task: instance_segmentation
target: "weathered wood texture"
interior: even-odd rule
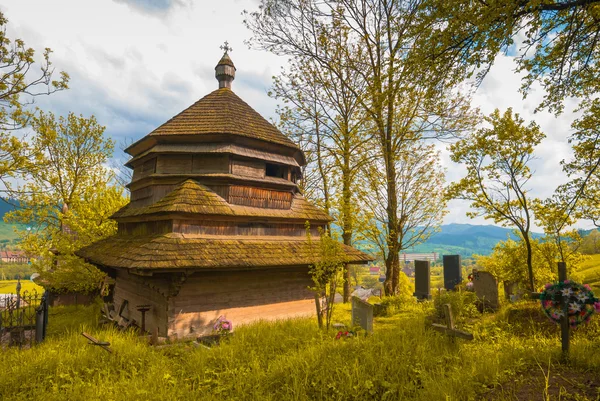
[[[118,223],[118,231],[119,235],[138,235],[161,234],[168,233],[173,231],[173,220],[159,220],[157,221],[140,222],[122,223]]]
[[[167,321],[168,317],[167,310],[167,298],[169,291],[169,281],[167,280],[154,277],[141,277],[130,274],[126,271],[118,270],[115,282],[113,302],[117,311],[119,310],[123,302],[127,299],[127,304],[122,312],[122,316],[128,319],[134,319],[139,325],[141,322],[141,312],[136,310],[136,305],[151,305],[151,310],[147,312],[145,316],[147,328],[151,328],[158,327],[159,336],[167,336]]]
[[[216,221],[204,220],[200,221],[196,220],[174,220],[173,225],[173,232],[185,234],[205,235],[268,236],[306,236],[306,227],[302,224],[279,224],[271,223],[249,222]],[[319,227],[324,229],[324,225],[311,226],[311,235],[316,237],[319,236]]]
[[[133,175],[131,180],[134,181],[147,176],[156,172],[156,158],[151,159],[146,161],[134,167]]]
[[[192,172],[192,154],[162,154],[158,156],[156,171],[157,174],[187,174]]]
[[[150,205],[158,201],[172,191],[178,185],[174,184],[170,184],[166,185],[155,185],[131,191],[131,199],[130,203],[131,207],[142,207]]]
[[[252,160],[232,159],[232,173],[238,175],[250,177],[265,178],[265,162],[260,161],[256,160]]]
[[[229,155],[193,155],[192,173],[230,173],[230,159]]]
[[[289,209],[291,206],[293,195],[291,192],[285,191],[278,191],[253,187],[232,185],[230,188],[228,202],[232,204],[255,207],[278,209]]]
[[[222,315],[232,322],[234,327],[260,320],[270,320],[309,316],[315,313],[314,296],[307,288],[311,283],[307,267],[303,267],[274,270],[235,272],[201,272],[193,274],[183,285],[178,295],[169,301],[169,337],[180,338],[210,334],[218,317]]]

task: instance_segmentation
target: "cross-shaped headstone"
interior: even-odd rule
[[[445,304],[443,305],[445,313],[446,325],[436,324],[432,324],[432,326],[435,330],[443,332],[453,337],[459,337],[468,340],[473,340],[473,334],[462,331],[455,328],[454,323],[453,317],[450,304]]]

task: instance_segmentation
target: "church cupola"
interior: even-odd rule
[[[235,73],[236,69],[231,59],[227,53],[233,49],[228,45],[228,42],[224,42],[226,43],[220,47],[225,52],[215,68],[215,76],[219,83],[219,88],[227,88],[231,89],[231,83],[235,78]]]

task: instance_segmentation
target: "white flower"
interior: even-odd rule
[[[580,310],[580,305],[578,303],[574,302],[569,304],[569,310],[573,312],[576,312]]]
[[[565,288],[561,290],[562,294],[562,295],[567,297],[571,296],[573,292],[571,288]]]
[[[588,296],[584,293],[581,292],[577,295],[577,299],[581,302],[583,302],[587,300],[588,298]]]

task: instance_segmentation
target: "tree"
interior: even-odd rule
[[[545,90],[545,96],[540,106],[559,114],[564,108],[563,100],[568,97],[587,99],[593,98],[600,90],[600,66],[598,62],[600,55],[600,0],[520,0],[473,1],[465,0],[450,1],[440,0],[427,0],[429,24],[436,27],[429,38],[424,38],[423,49],[427,49],[431,57],[443,66],[452,65],[463,73],[476,73],[479,82],[489,70],[499,52],[508,52],[515,43],[515,37],[519,35],[524,38],[519,45],[516,61],[518,72],[526,72],[521,89],[525,95],[531,90],[533,83],[538,82]]]
[[[509,108],[502,116],[497,108],[486,120],[492,128],[483,128],[450,146],[452,161],[464,164],[467,170],[467,176],[450,185],[447,191],[448,199],[456,198],[470,201],[472,210],[466,214],[471,217],[482,216],[504,226],[513,226],[517,228],[524,241],[527,251],[527,268],[529,275],[529,290],[535,291],[530,230],[533,219],[531,200],[528,195],[527,185],[532,176],[528,163],[533,159],[533,150],[545,136],[533,121],[526,127],[523,120]]]
[[[35,159],[25,165],[23,170],[17,177],[22,184],[10,185],[7,189],[12,198],[18,201],[21,206],[4,216],[7,221],[27,225],[32,229],[20,232],[22,247],[30,256],[36,258],[34,264],[50,287],[61,290],[90,290],[96,287],[103,274],[73,254],[82,247],[116,232],[116,222],[109,220],[109,216],[125,204],[126,200],[122,195],[122,189],[113,184],[113,173],[104,166],[112,154],[114,144],[112,140],[103,138],[104,127],[100,126],[94,117],[88,119],[70,114],[65,118],[56,118],[52,113],[41,113],[30,121],[34,131],[29,146],[34,152]]]
[[[51,50],[47,47],[43,54],[43,61],[40,65],[40,70],[36,75],[33,71],[35,64],[35,51],[31,48],[27,48],[24,42],[20,39],[12,40],[5,35],[8,21],[2,12],[0,12],[0,179],[5,179],[7,175],[20,169],[31,155],[24,146],[24,142],[8,133],[25,127],[33,114],[28,108],[36,96],[47,95],[68,88],[69,76],[64,72],[59,72],[59,80],[53,80],[54,71],[50,58]]]
[[[263,0],[258,11],[247,15],[246,24],[254,34],[250,45],[281,55],[310,59],[320,68],[337,75],[341,85],[355,96],[373,131],[373,142],[386,173],[387,211],[386,223],[388,227],[385,288],[387,296],[395,293],[398,285],[399,265],[399,247],[398,234],[395,229],[399,223],[397,196],[395,152],[403,147],[405,140],[420,140],[427,136],[439,138],[461,132],[470,121],[467,99],[452,91],[457,82],[456,75],[431,74],[428,64],[419,47],[419,39],[430,34],[434,27],[420,23],[422,14],[427,12],[423,1],[365,0],[318,1],[293,0],[285,1]],[[360,87],[350,84],[339,72],[339,63],[358,74]],[[340,29],[347,33],[348,41],[340,42],[331,39]]]
[[[309,288],[315,293],[315,304],[319,328],[329,328],[331,321],[337,284],[340,279],[340,274],[346,262],[347,257],[343,251],[339,242],[330,236],[329,232],[325,231],[320,232],[318,252],[315,253],[310,232],[310,228],[307,222],[306,232],[309,250],[313,262],[309,267],[309,272],[313,282],[313,286]],[[325,322],[323,322],[323,314],[325,317]]]
[[[337,224],[341,229],[343,243],[352,247],[353,243],[357,195],[360,189],[356,184],[358,172],[365,161],[363,154],[369,140],[360,111],[357,96],[351,91],[346,89],[347,84],[358,88],[360,77],[353,70],[346,68],[343,62],[338,65],[335,73],[327,69],[323,69],[309,59],[296,57],[290,61],[290,67],[275,78],[272,96],[283,101],[289,106],[283,109],[280,115],[284,131],[291,132],[294,137],[298,138],[307,152],[309,161],[314,161],[311,166],[315,173],[303,179],[304,185],[319,188],[322,195],[321,200],[326,212],[334,215]],[[350,269],[347,264],[344,268],[344,280],[343,301],[348,302],[350,295]],[[343,41],[345,36],[341,33],[333,39]],[[338,45],[341,58],[344,53]],[[308,196],[315,194],[311,191]]]
[[[444,196],[444,171],[441,166],[439,152],[435,150],[434,145],[417,141],[405,145],[395,156],[396,185],[398,189],[395,203],[398,208],[396,212],[399,217],[397,225],[391,228],[397,234],[399,251],[412,247],[427,240],[439,227],[445,214],[446,200]],[[386,209],[391,203],[387,198],[385,169],[374,163],[365,167],[366,186],[369,190],[363,194],[361,201],[361,207],[365,221],[363,230],[365,237],[377,246],[379,252],[385,261],[388,257],[389,247],[387,243],[390,226],[386,224],[388,213]]]

